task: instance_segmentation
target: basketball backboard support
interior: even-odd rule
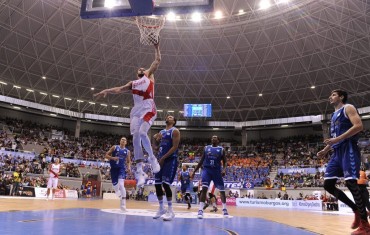
[[[191,13],[195,11],[200,12],[209,12],[213,11],[214,7],[214,0],[155,0],[153,5],[153,0],[82,0],[81,9],[81,18],[86,19],[100,18],[123,17],[141,16],[156,15],[165,15],[171,12],[178,14],[187,14]]]

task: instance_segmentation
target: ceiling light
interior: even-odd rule
[[[91,86],[91,90],[94,90],[96,88],[92,87]]]
[[[112,105],[113,108],[118,108],[118,106],[116,105]]]
[[[215,14],[215,19],[220,19],[224,16],[223,15],[222,11],[216,11]]]
[[[181,127],[180,130],[186,130],[186,127]]]
[[[166,111],[169,113],[175,113],[173,112],[175,111],[171,110]]]
[[[264,10],[262,9],[268,9],[271,5],[270,0],[261,0],[260,5],[259,3],[260,9]]]
[[[30,92],[34,92],[34,90],[30,89],[26,89],[26,91]]]
[[[122,108],[124,109],[130,109],[130,108],[125,106],[125,107]]]
[[[362,118],[366,119],[370,118],[370,115],[366,115],[362,116]]]
[[[259,93],[259,97],[262,97],[264,95],[261,93]]]
[[[289,127],[289,125],[285,124],[283,125],[280,126],[282,127]]]
[[[219,130],[219,128],[213,128],[213,130]]]
[[[229,99],[232,97],[228,96],[225,98]]]
[[[14,85],[13,84],[13,88],[20,89],[22,87]]]
[[[176,19],[176,14],[173,12],[169,12],[166,17],[166,20],[171,21],[175,21]]]
[[[163,112],[163,110],[157,110],[157,112]]]
[[[42,95],[47,95],[47,93],[41,92],[39,93]]]
[[[170,99],[169,95],[168,97],[167,95],[166,99]]]
[[[79,100],[77,100],[77,102],[82,103],[85,101]]]
[[[241,9],[237,12],[240,14],[244,14],[246,12],[242,9]]]
[[[314,85],[309,88],[314,89],[315,89],[315,86]]]
[[[68,100],[73,100],[70,98],[66,97],[63,99]]]
[[[5,85],[7,85],[7,83],[0,81],[0,84]]]
[[[89,102],[89,104],[94,105],[96,104],[93,102]]]
[[[194,12],[191,17],[192,21],[196,22],[200,22],[202,19],[202,15],[198,12]]]
[[[56,98],[60,98],[60,96],[56,95],[51,95]]]
[[[100,104],[101,106],[105,106],[106,108],[107,104]]]
[[[52,116],[56,117],[58,115],[56,114],[51,113],[50,116]]]
[[[277,3],[278,4],[287,3],[290,1],[288,0],[278,0]]]
[[[13,106],[14,109],[16,109],[20,110],[21,108],[18,106]]]
[[[119,5],[119,3],[115,0],[105,0],[104,7],[111,8],[112,8]]]
[[[43,77],[41,78],[45,80],[47,78],[45,76],[41,76]]]

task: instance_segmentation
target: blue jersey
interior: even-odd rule
[[[190,184],[190,175],[189,171],[181,171],[181,185],[185,185]]]
[[[211,145],[209,145],[205,147],[204,154],[204,159],[203,166],[209,168],[214,168],[221,169],[221,161],[223,158],[224,149],[220,146],[214,147]]]
[[[110,160],[110,164],[111,168],[125,168],[125,165],[128,153],[129,153],[129,150],[126,148],[120,148],[120,146],[116,144],[115,149],[112,154],[113,157],[118,157],[119,159],[118,161],[112,160]]]
[[[172,138],[173,131],[177,128],[173,127],[167,130],[165,129],[160,131],[162,138],[160,143],[159,154],[159,158],[161,158],[163,156],[172,148],[173,144],[173,136]],[[175,157],[177,158],[178,149],[177,149],[167,158]]]
[[[332,114],[330,132],[331,138],[335,138],[341,135],[351,128],[353,125],[347,116],[345,112],[345,109],[346,105],[344,105],[344,106],[336,111]],[[353,136],[347,139],[348,140],[352,140],[350,141],[357,142],[358,140],[358,134],[357,134]],[[346,141],[346,139],[345,139],[331,146],[336,149],[342,142]]]

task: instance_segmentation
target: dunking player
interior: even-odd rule
[[[352,105],[346,104],[348,96],[346,92],[342,90],[333,90],[329,98],[330,103],[334,106],[335,111],[332,115],[331,121],[330,134],[331,138],[323,140],[326,145],[327,146],[316,154],[320,157],[325,155],[333,148],[333,153],[327,166],[324,178],[324,189],[341,201],[351,207],[355,214],[355,220],[350,228],[354,229],[359,228],[351,234],[353,235],[364,234],[370,234],[370,227],[367,218],[367,214],[365,206],[357,181],[359,177],[360,163],[361,162],[359,149],[357,145],[358,138],[358,134],[363,128],[362,122],[356,108]],[[355,202],[354,204],[341,190],[336,187],[336,180],[341,177],[345,177],[346,185],[352,194]]]
[[[163,221],[168,221],[172,220],[175,216],[172,206],[172,192],[170,187],[175,177],[177,172],[178,160],[178,147],[180,140],[180,131],[175,127],[176,123],[176,119],[172,116],[166,116],[166,128],[162,130],[158,133],[154,135],[154,139],[158,142],[160,141],[159,148],[159,162],[161,166],[161,170],[155,174],[155,184],[156,194],[158,199],[159,205],[159,209],[153,219],[157,219],[163,216]],[[167,213],[164,208],[163,201],[163,188],[165,192],[168,205]]]
[[[127,140],[124,136],[120,140],[120,144],[112,146],[105,156],[110,161],[111,171],[110,169],[112,183],[116,194],[120,199],[120,207],[121,211],[126,212],[126,190],[124,185],[124,181],[126,177],[126,163],[127,165],[127,169],[130,173],[131,169],[131,155],[130,151],[126,148]]]
[[[181,192],[184,198],[188,205],[188,209],[192,208],[191,207],[191,205],[190,198],[191,200],[190,189],[190,174],[186,165],[183,165],[182,170],[179,174],[178,179],[181,183]]]
[[[193,179],[197,170],[203,165],[202,178],[202,190],[200,198],[200,204],[198,212],[198,219],[203,219],[203,209],[205,202],[207,191],[211,181],[213,181],[215,185],[219,190],[221,195],[221,199],[223,208],[223,215],[226,219],[229,215],[226,206],[226,197],[223,178],[221,178],[225,175],[226,167],[226,160],[225,153],[223,147],[218,146],[219,142],[219,137],[214,135],[212,138],[212,144],[205,147],[203,156],[191,176],[191,179]],[[223,163],[223,168],[221,171],[221,160]]]
[[[57,189],[58,183],[58,178],[60,173],[60,169],[59,158],[55,158],[53,163],[49,165],[49,170],[48,168],[49,173],[49,177],[47,185],[47,200],[49,199],[50,191],[51,188],[52,190],[52,200],[54,200],[55,190]]]
[[[155,44],[155,59],[149,69],[139,68],[137,72],[137,80],[128,82],[127,84],[123,86],[106,89],[94,95],[96,97],[106,97],[107,94],[119,94],[131,90],[133,95],[134,105],[131,111],[130,116],[131,121],[130,126],[130,130],[133,137],[134,157],[136,161],[136,165],[137,169],[135,173],[135,176],[137,180],[137,186],[139,187],[143,185],[147,176],[144,172],[142,163],[144,158],[142,147],[142,145],[149,155],[148,160],[152,167],[153,173],[159,172],[160,166],[154,155],[149,138],[147,134],[157,115],[156,106],[154,102],[154,72],[157,70],[161,60],[161,56],[159,48],[159,44]]]

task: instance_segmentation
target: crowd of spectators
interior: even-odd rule
[[[279,139],[262,139],[258,141],[252,141],[249,147],[235,147],[238,143],[233,140],[221,138],[221,143],[225,143],[226,155],[228,162],[224,181],[237,181],[243,184],[247,182],[255,186],[267,186],[271,188],[278,188],[323,187],[323,172],[318,171],[314,174],[310,174],[299,171],[288,174],[278,173],[275,178],[270,179],[271,170],[279,168],[305,168],[310,167],[320,169],[328,162],[329,156],[319,158],[315,155],[322,147],[322,136],[313,136],[305,135]],[[105,161],[104,156],[112,144],[116,144],[121,136],[92,131],[85,131],[80,133],[81,139],[70,138],[71,134],[68,130],[48,125],[44,125],[16,119],[6,118],[0,121],[14,132],[11,136],[4,130],[0,130],[0,148],[17,150],[28,143],[38,144],[44,148],[40,155],[31,159],[20,156],[0,155],[0,170],[4,172],[12,172],[18,167],[27,174],[42,174],[45,170],[46,165],[45,156],[103,162]],[[204,146],[209,144],[209,139],[193,138],[182,138],[179,150],[180,167],[182,163],[197,163],[203,154]],[[73,177],[80,177],[77,164],[70,163],[63,164],[62,176]],[[24,183],[28,185],[43,185],[43,178],[24,177]],[[99,165],[100,170],[103,180],[110,180],[110,167],[105,165]],[[50,138],[52,131],[63,131],[63,138]],[[144,171],[153,179],[149,164],[144,164]],[[134,179],[135,164],[127,175],[127,179]],[[126,136],[128,143],[127,147],[133,153],[131,136]],[[361,133],[361,138],[370,138],[370,130]],[[2,174],[2,181],[6,182],[10,179],[6,174]],[[342,185],[344,181],[338,181],[338,185]]]

